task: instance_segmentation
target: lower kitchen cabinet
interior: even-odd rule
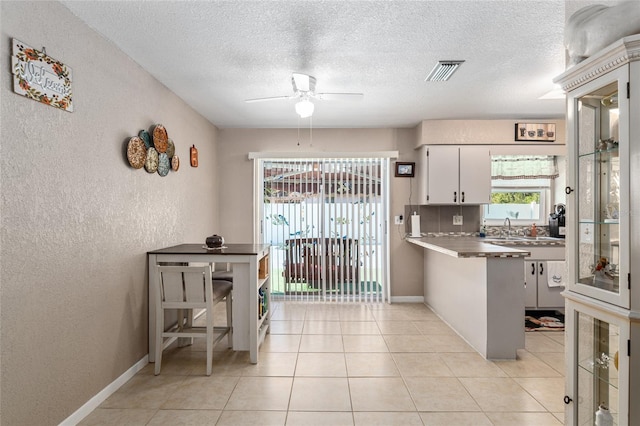
[[[561,293],[564,289],[564,286],[557,285],[565,280],[564,274],[553,273],[549,276],[549,269],[547,260],[531,259],[526,259],[524,264],[525,282],[525,309],[564,309],[564,299]]]
[[[541,310],[554,309],[564,310],[564,299],[561,293],[564,291],[564,284],[566,280],[566,272],[564,268],[560,269],[554,263],[558,261],[564,261],[565,256],[564,247],[551,247],[547,248],[537,247],[531,247],[532,256],[524,259],[525,309],[537,309]]]

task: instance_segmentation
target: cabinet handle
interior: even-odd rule
[[[456,202],[457,202],[457,193],[458,192],[454,191],[454,196],[453,201]]]
[[[539,264],[540,270],[539,274],[542,275],[543,275],[544,269],[543,263],[542,262]]]
[[[564,403],[568,405],[569,404],[573,401],[568,395],[565,395],[564,398]]]
[[[535,263],[532,262],[531,265],[532,268],[531,273],[533,275],[535,275]]]
[[[574,191],[575,190],[568,186],[566,187],[565,188],[565,192],[567,195],[572,194],[570,193]]]
[[[461,193],[461,202],[463,202],[464,204],[465,200],[465,194],[463,190]]]

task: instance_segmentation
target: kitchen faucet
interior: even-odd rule
[[[508,226],[507,231],[507,238],[510,238],[511,234],[511,222],[509,217],[506,217],[503,224],[503,228],[501,234],[504,232],[504,227],[507,226]]]

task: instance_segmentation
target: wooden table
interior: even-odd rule
[[[228,263],[233,265],[233,349],[239,351],[250,351],[250,361],[255,364],[258,360],[258,350],[269,328],[270,309],[259,318],[259,298],[258,291],[262,286],[269,307],[270,297],[268,267],[269,244],[227,244],[219,249],[207,249],[201,244],[183,244],[175,246],[148,252],[149,300],[149,362],[155,362],[155,315],[157,276],[156,265],[168,262],[193,263]]]

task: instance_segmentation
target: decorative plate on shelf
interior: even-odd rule
[[[152,146],[151,136],[148,131],[143,129],[139,131],[138,137],[143,141],[146,148],[148,148]]]
[[[153,130],[153,143],[156,150],[160,153],[166,152],[168,145],[168,137],[167,132],[163,125],[157,124]]]
[[[174,155],[171,160],[171,167],[173,171],[178,171],[180,163],[179,158],[177,155]]]
[[[143,167],[145,163],[147,153],[146,152],[146,148],[144,143],[139,137],[135,136],[130,138],[127,148],[127,158],[131,166],[135,169],[139,169]]]
[[[167,175],[171,167],[170,165],[170,161],[168,155],[165,153],[160,153],[158,157],[158,164],[157,171],[159,175],[163,177]]]
[[[158,169],[158,165],[159,159],[158,153],[155,148],[151,147],[147,151],[146,161],[144,166],[147,172],[151,173],[155,173]]]
[[[166,152],[168,157],[171,158],[174,156],[175,152],[175,147],[174,143],[172,139],[168,138],[167,141],[167,148]]]

